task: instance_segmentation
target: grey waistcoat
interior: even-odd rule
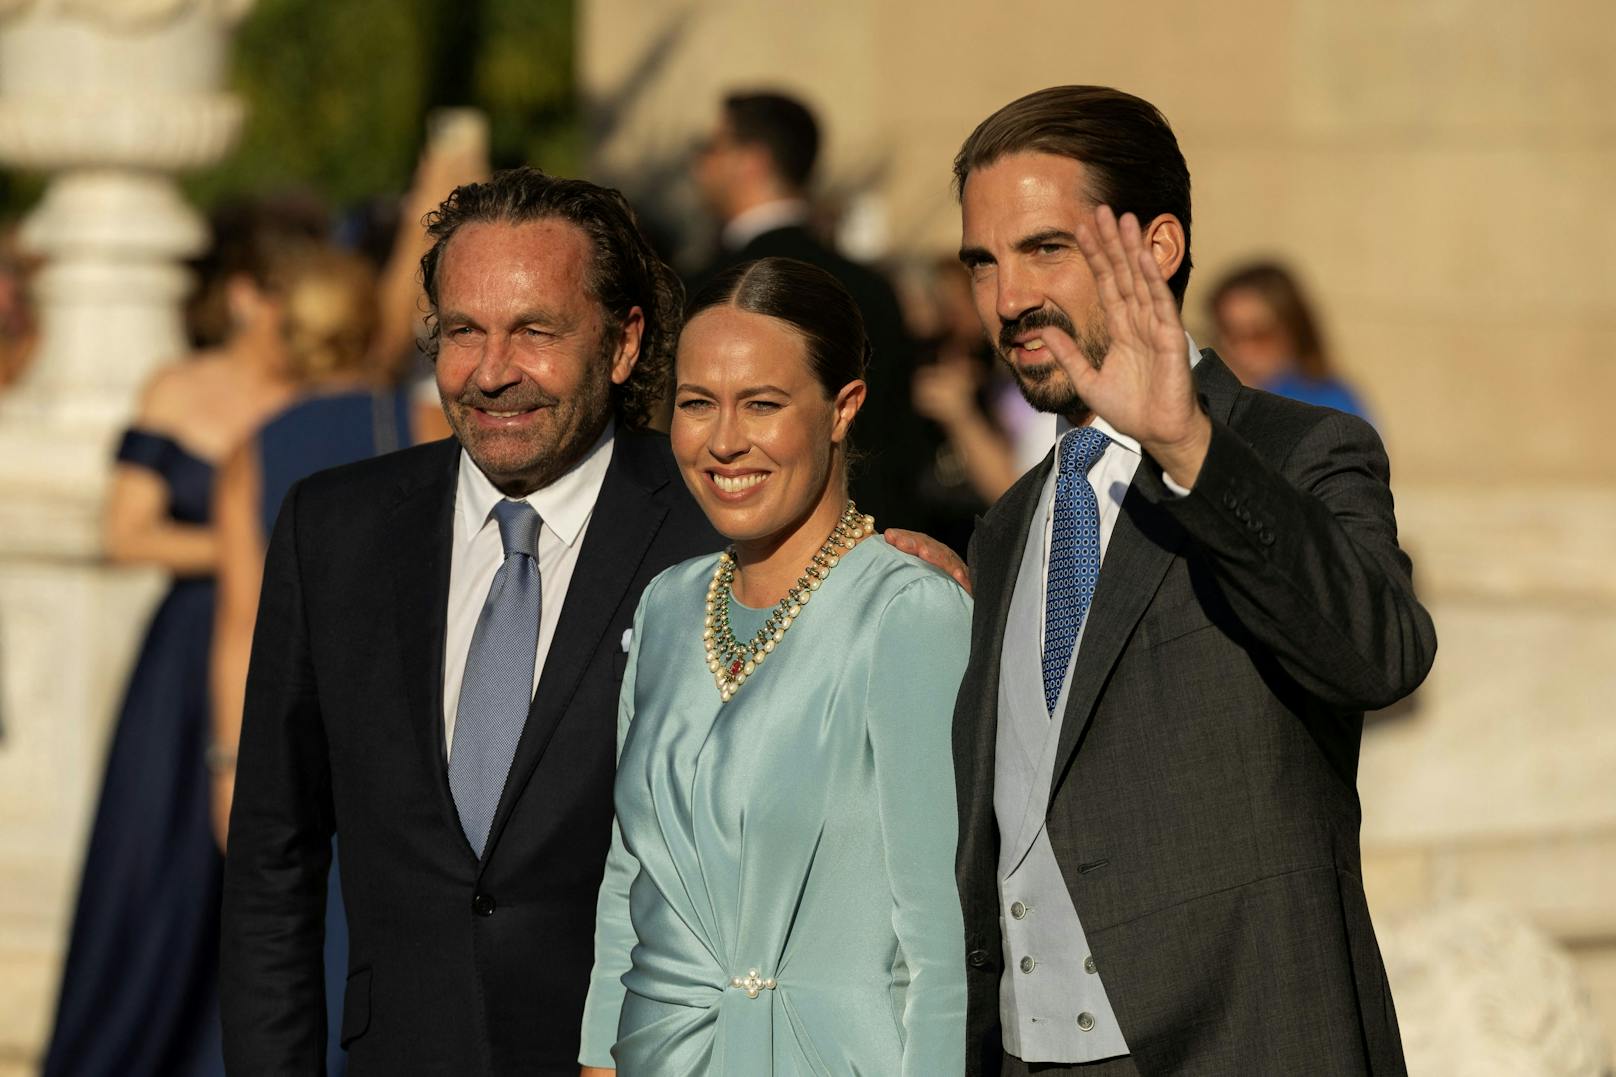
[[[999,995],[1004,1048],[1025,1062],[1087,1062],[1128,1054],[1128,1048],[1089,952],[1086,936],[1052,849],[1045,822],[1060,726],[1045,709],[1041,664],[1041,630],[1045,598],[1043,513],[1036,515],[1016,579],[1004,637],[998,698],[994,807],[1000,833],[999,891],[1005,967]],[[1054,713],[1064,714],[1077,653],[1083,642],[1080,634]],[[1054,492],[1046,488],[1045,505]]]

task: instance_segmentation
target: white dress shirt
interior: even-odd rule
[[[810,207],[806,201],[799,199],[782,199],[761,204],[741,212],[724,225],[721,235],[721,243],[725,249],[732,252],[740,250],[760,235],[783,228],[807,224],[810,218]]]
[[[1123,502],[1142,457],[1142,450],[1137,440],[1119,433],[1105,420],[1096,416],[1090,425],[1110,437],[1110,443],[1088,473],[1089,482],[1097,497],[1099,514],[1099,538],[1102,563]],[[1055,489],[1059,474],[1058,459],[1046,482],[1041,498],[1044,514],[1044,548],[1043,579],[1048,580],[1048,562],[1055,516]],[[1192,369],[1200,362],[1200,351],[1193,338],[1186,332],[1189,362]],[[1190,493],[1163,473],[1163,479],[1170,492],[1178,497]],[[1062,416],[1056,423],[1056,441],[1075,427]],[[1081,629],[1070,660],[1074,665],[1081,638]],[[1041,654],[1044,638],[1044,628],[1041,623],[1039,635]]]
[[[451,750],[459,697],[473,635],[495,575],[505,560],[503,546],[493,508],[505,497],[462,449],[456,494],[448,603],[444,676],[444,718],[446,755]],[[577,560],[612,454],[615,426],[609,422],[599,439],[570,471],[524,499],[542,520],[538,544],[541,597],[540,621],[532,682],[536,690]]]

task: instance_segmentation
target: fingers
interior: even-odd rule
[[[1080,397],[1086,396],[1089,386],[1099,375],[1099,368],[1078,346],[1069,334],[1055,326],[1048,326],[1039,331],[1045,347],[1057,364],[1068,376],[1074,389]]]
[[[1136,260],[1147,290],[1153,313],[1158,320],[1174,326],[1180,325],[1180,317],[1177,304],[1167,283],[1163,277],[1160,268],[1149,249],[1141,249]]]
[[[1125,302],[1118,283],[1119,269],[1124,275],[1128,272],[1124,263],[1115,263],[1100,230],[1099,222],[1103,216],[1110,216],[1109,207],[1102,206],[1097,208],[1092,220],[1080,221],[1077,232],[1078,245],[1096,281],[1098,297],[1103,308],[1110,310]]]
[[[919,536],[914,532],[897,528],[887,528],[882,533],[884,539],[892,546],[902,552],[918,556],[920,551]]]

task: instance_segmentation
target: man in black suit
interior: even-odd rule
[[[975,1074],[1403,1074],[1398,1026],[1361,885],[1356,767],[1364,711],[1390,705],[1420,684],[1435,657],[1435,632],[1410,583],[1410,562],[1398,546],[1386,456],[1373,430],[1359,419],[1241,387],[1213,352],[1195,349],[1178,318],[1190,266],[1189,174],[1170,127],[1148,102],[1104,87],[1041,90],[999,110],[969,136],[954,164],[963,222],[962,252],[983,322],[1032,404],[1060,415],[1061,440],[1047,461],[1024,478],[980,521],[969,558],[977,592],[972,656],[956,709],[955,744],[961,832],[958,865],[969,961],[968,1072]]]
[[[692,172],[701,198],[722,225],[717,258],[692,281],[692,295],[709,279],[733,265],[766,257],[788,257],[808,262],[830,273],[846,287],[863,313],[871,351],[866,379],[870,387],[856,444],[861,457],[852,477],[855,500],[879,519],[906,526],[916,520],[915,485],[926,466],[924,430],[910,403],[909,381],[915,353],[895,292],[887,279],[874,269],[852,261],[821,241],[810,226],[811,211],[807,194],[821,143],[818,125],[811,111],[797,99],[776,92],[729,94],[712,131],[699,145]]]
[[[642,239],[629,208],[616,192],[523,169],[458,189],[437,212],[422,275],[434,317],[438,387],[457,437],[316,475],[289,493],[270,543],[250,671],[225,881],[222,997],[227,1062],[232,1074],[318,1074],[325,1038],[320,960],[324,880],[336,832],[352,945],[341,1036],[354,1074],[577,1074],[578,1027],[591,963],[595,900],[610,837],[616,704],[633,612],[644,584],[664,567],[722,545],[682,484],[662,437],[638,430],[664,391],[681,314],[679,285]],[[480,621],[499,621],[511,566],[532,588],[516,665],[490,658]],[[516,715],[498,706],[501,689],[522,699]]]

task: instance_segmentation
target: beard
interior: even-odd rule
[[[1061,415],[1074,420],[1090,411],[1077,393],[1068,376],[1053,359],[1034,365],[1018,363],[1013,356],[1016,338],[1029,332],[1048,327],[1058,328],[1071,337],[1082,355],[1098,369],[1111,346],[1109,334],[1098,317],[1083,330],[1078,330],[1068,316],[1057,307],[1050,306],[1031,311],[1002,326],[996,345],[998,356],[1010,369],[1024,398],[1037,411]]]
[[[558,397],[525,378],[491,395],[469,383],[454,396],[440,393],[444,410],[455,434],[476,465],[503,492],[517,497],[548,485],[579,461],[599,436],[604,424],[612,419],[612,385],[609,372],[614,343],[604,338],[594,361],[586,365],[584,377],[568,397]],[[540,419],[529,429],[520,433],[482,430],[471,421],[470,411],[536,411]]]

